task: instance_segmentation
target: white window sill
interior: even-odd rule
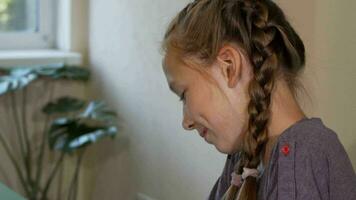
[[[67,65],[82,65],[82,58],[81,54],[74,52],[69,52],[58,50],[0,50],[0,67],[22,66],[33,65],[43,65],[55,63],[63,63]]]

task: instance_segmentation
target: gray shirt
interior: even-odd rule
[[[261,176],[258,180],[258,200],[274,200],[278,199],[283,200],[356,200],[356,176],[349,158],[344,148],[335,132],[324,125],[320,118],[311,117],[302,119],[286,129],[279,137],[272,150],[271,157]],[[220,200],[229,187],[234,166],[237,162],[239,158],[239,153],[228,156],[222,173],[211,190],[208,200]],[[288,150],[286,152],[286,145]]]

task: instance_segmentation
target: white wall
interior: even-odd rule
[[[124,128],[115,142],[108,141],[100,145],[98,173],[94,188],[93,199],[132,199],[137,192],[143,193],[153,198],[160,199],[204,199],[221,171],[225,160],[225,156],[217,152],[214,147],[207,145],[196,132],[192,133],[185,132],[181,126],[182,110],[177,97],[169,91],[161,66],[162,57],[159,53],[159,45],[168,22],[173,16],[188,1],[171,1],[161,0],[157,1],[141,0],[132,1],[124,0],[120,1],[114,0],[96,1],[92,0],[90,4],[90,50],[89,54],[91,66],[96,78],[95,88],[98,93],[104,95],[118,111]]]
[[[119,113],[122,127],[119,137],[114,141],[106,141],[98,145],[97,152],[92,152],[92,164],[96,164],[96,171],[93,175],[94,184],[88,192],[92,194],[93,199],[133,199],[138,192],[159,200],[190,199],[204,199],[222,170],[225,157],[200,139],[196,132],[188,133],[181,128],[182,110],[177,97],[169,92],[164,75],[161,69],[161,56],[159,52],[159,44],[168,21],[189,1],[145,0],[91,0],[89,14],[90,18],[89,33],[89,59],[95,78],[93,86],[94,94],[100,97],[104,96]],[[307,65],[304,79],[306,86],[312,97],[313,104],[305,103],[305,109],[310,115],[321,117],[327,125],[338,133],[356,167],[355,136],[356,126],[354,122],[356,111],[354,103],[356,99],[353,85],[356,82],[353,55],[352,49],[356,47],[354,36],[356,31],[352,24],[356,14],[352,11],[356,8],[355,1],[314,0],[316,1],[303,0],[292,2],[279,0],[281,4],[305,42],[307,49]]]

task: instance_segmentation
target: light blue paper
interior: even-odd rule
[[[0,200],[25,200],[25,198],[24,198],[10,189],[6,186],[4,184],[0,183]]]

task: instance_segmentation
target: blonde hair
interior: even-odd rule
[[[271,96],[277,76],[281,74],[294,94],[298,84],[297,76],[305,64],[305,53],[303,42],[286,19],[281,9],[271,0],[195,0],[182,9],[170,24],[165,34],[162,49],[174,48],[179,51],[182,56],[194,56],[209,64],[215,61],[219,51],[225,43],[235,43],[245,51],[253,68],[253,76],[248,89],[250,100],[248,107],[249,120],[248,131],[243,140],[241,157],[235,168],[236,174],[242,174],[243,167],[256,168],[261,161],[261,156],[264,152],[267,139],[267,125],[269,121]],[[239,194],[239,200],[257,200],[257,181],[255,177],[247,177]],[[226,199],[231,200],[236,199],[238,190],[237,186],[231,185],[226,193]]]

